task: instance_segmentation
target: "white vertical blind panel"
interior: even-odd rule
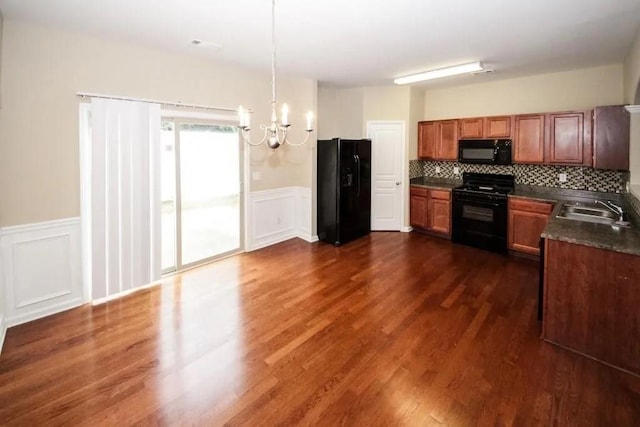
[[[131,105],[125,105],[126,111],[120,126],[121,137],[120,141],[119,164],[119,182],[120,193],[119,204],[120,208],[119,212],[120,220],[119,241],[120,245],[119,250],[119,257],[120,269],[119,273],[120,287],[120,291],[130,290],[133,286],[132,281],[132,255],[131,246],[133,238],[131,223],[133,213],[131,208],[132,190],[132,174],[131,147],[136,143],[134,133],[136,126],[132,126],[131,120],[128,116],[135,110],[135,106]]]
[[[91,277],[92,299],[98,299],[103,298],[107,295],[106,290],[106,184],[106,120],[106,100],[100,99],[93,99],[92,103],[91,120],[92,135],[91,140],[91,158],[90,162],[91,188],[90,194],[91,224],[90,232],[91,248]]]
[[[150,215],[151,219],[150,224],[151,255],[150,264],[150,281],[160,280],[162,267],[161,266],[161,109],[159,104],[147,104],[150,110],[147,116],[149,119],[148,127],[149,133],[150,161]]]
[[[92,267],[92,298],[97,299],[148,284],[160,278],[160,109],[160,105],[137,102],[99,99],[92,99],[92,176],[91,227]]]
[[[107,248],[106,273],[107,295],[113,295],[120,292],[120,203],[120,176],[119,153],[122,136],[121,131],[121,118],[123,114],[123,109],[120,103],[114,103],[108,102],[107,106],[106,123],[106,181],[107,185],[106,192],[106,244]]]

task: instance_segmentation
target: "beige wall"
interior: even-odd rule
[[[2,79],[3,105],[0,111],[0,222],[3,226],[79,216],[78,109],[77,91],[82,91],[235,108],[240,103],[255,110],[252,124],[265,123],[269,120],[270,75],[217,64],[211,61],[95,39],[87,36],[5,20],[1,70]],[[262,180],[249,182],[252,191],[291,185],[310,186],[312,181],[313,143],[300,148],[290,148],[273,152],[263,147],[251,150],[251,170],[261,172]],[[289,102],[294,129],[291,138],[297,140],[304,137],[304,115],[308,109],[316,111],[317,94],[315,81],[304,79],[289,79],[279,76],[279,98]]]
[[[625,60],[624,67],[624,99],[626,104],[640,104],[640,27],[638,33]]]
[[[630,104],[640,105],[640,29],[625,60],[624,68],[625,102]],[[630,155],[630,171],[631,175],[630,180],[632,185],[636,187],[636,194],[640,195],[640,114],[636,113],[631,116]]]
[[[3,15],[1,9],[0,12],[0,110],[2,107],[2,83],[1,85],[2,79],[2,48],[3,32],[4,20]]]
[[[417,159],[417,123],[423,120],[424,115],[425,97],[424,91],[418,88],[412,88],[410,98],[410,112],[409,135],[409,159]]]
[[[623,104],[623,69],[621,64],[556,73],[547,74],[440,89],[426,90],[424,118],[428,120],[489,115],[513,114],[585,109],[600,105]]]
[[[358,139],[363,137],[363,88],[338,89],[334,88],[320,87],[318,90],[318,139],[331,139],[336,137]]]
[[[384,120],[404,120],[406,123],[409,119],[410,97],[410,87],[406,86],[385,86],[383,87],[367,87],[363,88],[364,92],[363,103],[363,119],[365,126],[367,121]]]

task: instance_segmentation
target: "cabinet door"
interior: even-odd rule
[[[442,160],[457,160],[458,154],[458,125],[457,120],[438,121],[437,132],[437,143],[436,158]]]
[[[539,241],[553,207],[551,203],[541,202],[532,200],[514,199],[509,199],[509,208],[508,241],[511,250],[537,255],[539,255]]]
[[[436,130],[437,126],[436,122],[419,122],[418,127],[418,158],[423,159],[433,159],[436,154]]]
[[[446,234],[450,234],[451,211],[450,206],[450,201],[438,199],[430,198],[428,207],[429,213],[429,226],[427,228],[435,232]]]
[[[469,118],[465,119],[459,119],[459,139],[476,139],[483,138],[483,118]]]
[[[584,112],[568,112],[566,113],[552,113],[547,115],[547,132],[546,157],[547,163],[554,164],[584,164],[584,144],[585,116]]]
[[[544,115],[522,115],[514,117],[515,131],[513,147],[513,159],[515,163],[543,163],[544,159],[544,128],[545,120]]]
[[[509,116],[497,116],[495,117],[486,117],[484,120],[484,138],[511,138],[511,124],[512,118]]]
[[[414,227],[426,229],[427,227],[427,207],[428,209],[427,197],[411,195],[410,200],[410,224]]]
[[[599,169],[628,170],[629,166],[630,140],[630,115],[622,105],[612,106],[596,107],[593,116],[593,167]]]

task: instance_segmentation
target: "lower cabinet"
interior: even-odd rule
[[[411,226],[425,229],[427,228],[428,218],[427,212],[428,206],[427,189],[424,190],[424,196],[421,192],[415,191],[412,187],[410,197],[410,222]]]
[[[546,239],[544,271],[545,275],[542,338],[557,344],[640,376],[640,309],[640,287],[640,256],[616,252],[598,248]]]
[[[543,202],[526,199],[519,199],[509,198],[508,244],[510,250],[536,255],[540,255],[539,244],[540,238],[553,208],[553,204],[549,202]]]
[[[450,236],[451,232],[451,192],[447,190],[438,190],[414,187],[410,187],[410,222],[412,227],[426,230],[445,235]]]

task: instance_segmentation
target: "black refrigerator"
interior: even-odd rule
[[[353,140],[335,138],[330,140],[318,140],[317,145],[317,228],[319,240],[338,246],[347,242],[366,235],[370,232],[371,198],[371,139]]]

